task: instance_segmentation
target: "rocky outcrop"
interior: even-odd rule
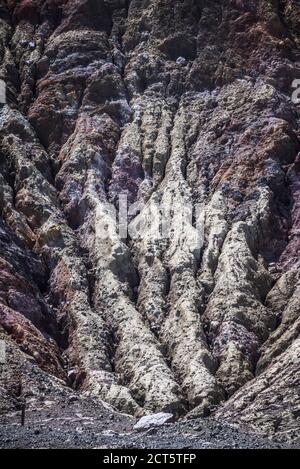
[[[30,379],[30,392],[41,394],[39,383],[41,372],[49,384],[49,392],[67,393],[69,387],[102,400],[124,412],[139,415],[158,412],[215,418],[245,424],[269,436],[295,438],[299,429],[299,252],[299,106],[291,100],[293,80],[300,78],[299,41],[300,5],[292,0],[233,1],[109,0],[4,0],[0,2],[0,78],[7,82],[7,103],[0,108],[0,269],[0,337],[20,360],[14,363],[20,381]],[[129,233],[123,236],[115,212],[126,196],[129,209]],[[5,364],[1,364],[0,390],[17,400],[7,375]],[[160,220],[162,206],[165,218]]]

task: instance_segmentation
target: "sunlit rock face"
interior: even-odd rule
[[[53,398],[72,388],[106,402],[124,412],[140,416],[152,412],[170,412],[178,416],[211,416],[230,423],[244,424],[265,435],[294,440],[299,434],[300,382],[300,275],[300,171],[299,106],[296,80],[300,79],[300,3],[293,0],[219,0],[213,1],[191,0],[0,0],[0,79],[6,83],[6,104],[0,104],[0,337],[7,345],[7,362],[0,364],[0,404],[3,412],[15,405],[19,380],[31,399],[43,399],[45,387]],[[127,198],[130,225],[139,226],[139,237],[130,232],[123,236],[113,209],[120,208],[120,196]],[[167,230],[158,237],[147,222],[152,206],[159,206],[169,213]],[[193,212],[190,223],[178,228],[177,214]]]

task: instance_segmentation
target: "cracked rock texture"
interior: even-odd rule
[[[293,441],[299,436],[300,420],[300,220],[300,156],[299,105],[291,100],[293,80],[300,79],[300,2],[293,0],[0,0],[0,77],[7,85],[7,103],[0,106],[0,339],[6,343],[6,358],[0,365],[0,408],[3,415],[25,397],[32,407],[47,394],[60,400],[72,388],[83,396],[104,401],[118,410],[135,416],[168,411],[179,417],[208,417],[247,427],[260,435]],[[140,236],[121,237],[112,208],[118,208],[120,193],[139,208],[130,214],[131,226],[140,226]],[[161,204],[169,212],[168,236],[155,237],[147,221],[150,211]],[[181,207],[202,208],[182,233],[176,224]]]

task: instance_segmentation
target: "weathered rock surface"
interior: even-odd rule
[[[142,431],[147,429],[161,426],[167,423],[169,423],[174,422],[174,418],[173,414],[160,412],[160,413],[148,415],[141,418],[134,426],[134,430]]]
[[[0,339],[6,343],[8,361],[0,364],[0,410],[4,414],[26,397],[31,408],[46,395],[63,396],[74,390],[133,415],[165,412],[180,416],[215,418],[246,426],[266,436],[295,440],[300,429],[299,254],[300,153],[299,105],[291,100],[293,80],[300,79],[300,4],[293,0],[218,0],[210,3],[200,0],[0,0],[0,76],[7,84],[7,105],[0,105]],[[130,213],[130,226],[139,229],[139,236],[121,237],[112,207],[118,208],[120,194],[127,196],[128,204],[138,203]],[[168,236],[155,236],[147,219],[161,204],[169,215],[166,225]],[[194,212],[184,231],[178,230],[182,206]]]

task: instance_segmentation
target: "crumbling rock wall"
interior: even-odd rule
[[[57,387],[71,386],[100,398],[123,411],[136,414],[165,409],[179,415],[215,416],[230,422],[245,423],[265,434],[294,439],[299,429],[300,348],[299,335],[299,108],[291,101],[293,79],[300,78],[299,44],[300,8],[298,1],[178,0],[0,0],[0,78],[6,81],[9,101],[0,108],[0,266],[0,335],[8,345],[8,354],[18,373],[30,384],[31,392],[37,392],[41,373]],[[146,226],[140,239],[121,239],[110,210],[120,194],[127,194],[129,203],[144,201],[144,207],[135,219],[143,224],[150,203],[163,203],[165,207],[184,206],[203,207],[198,235],[204,237],[201,249],[193,249],[182,237],[154,240]],[[2,393],[13,398],[13,386],[3,371],[0,378]],[[106,239],[96,234],[102,225],[108,225],[110,234]],[[8,397],[0,402],[6,410]],[[12,359],[22,353],[22,360]]]

